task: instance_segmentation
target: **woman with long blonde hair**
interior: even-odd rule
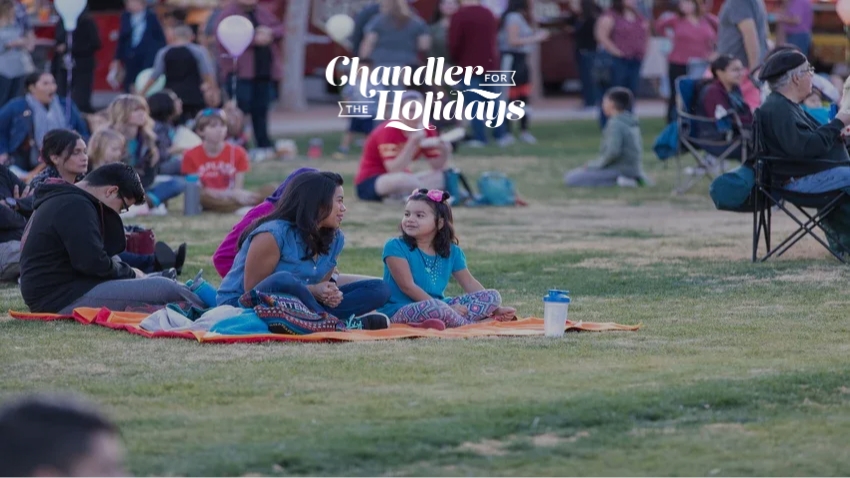
[[[131,209],[130,216],[149,214],[153,209],[155,214],[168,214],[163,206],[166,201],[180,195],[186,189],[183,180],[171,180],[153,184],[158,172],[158,164],[162,154],[158,149],[154,127],[154,122],[149,113],[149,109],[146,101],[142,96],[124,94],[119,96],[108,107],[109,121],[108,127],[120,133],[124,137],[126,144],[123,161],[136,169],[141,179],[146,191],[147,200],[145,205]]]

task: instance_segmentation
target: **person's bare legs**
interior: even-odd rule
[[[378,195],[382,197],[386,197],[403,196],[408,195],[416,189],[420,188],[435,189],[443,189],[445,186],[445,180],[443,170],[430,170],[414,174],[410,173],[388,173],[380,176],[375,183],[375,190]]]

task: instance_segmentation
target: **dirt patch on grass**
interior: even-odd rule
[[[484,440],[479,442],[466,442],[457,447],[461,451],[466,451],[475,453],[484,456],[503,456],[507,454],[507,452],[504,448],[506,443],[496,440]]]

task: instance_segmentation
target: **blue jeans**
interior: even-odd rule
[[[487,140],[485,120],[473,119],[470,122],[472,131],[473,139],[486,144]],[[483,76],[472,76],[469,88],[495,92],[499,91],[498,87],[482,86]],[[464,107],[474,101],[489,101],[475,93],[468,93],[464,95]],[[506,122],[498,127],[493,128],[493,135],[494,139],[499,140],[504,136],[506,128]],[[500,98],[504,101],[508,101],[508,98],[503,93],[504,98]]]
[[[237,79],[235,96],[239,109],[251,117],[251,122],[255,141],[257,148],[269,148],[273,146],[269,136],[268,125],[269,108],[273,97],[273,82],[266,80],[257,80]],[[227,81],[227,87],[232,89],[232,78]]]
[[[616,57],[612,59],[611,72],[611,84],[606,88],[617,87],[624,87],[631,91],[636,100],[637,94],[640,82],[640,72],[642,64],[642,59],[625,59]],[[600,107],[600,125],[603,129],[607,123],[607,119]]]
[[[812,39],[812,34],[807,32],[802,33],[793,33],[787,34],[786,39],[787,43],[791,44],[795,46],[800,49],[803,54],[808,55],[810,50]]]
[[[146,192],[147,197],[149,198],[154,207],[158,206],[163,203],[180,195],[185,191],[185,181],[181,179],[173,179],[166,181],[160,182],[153,185]]]
[[[138,254],[127,252],[123,252],[118,255],[122,262],[145,273],[150,273],[155,272],[155,256],[152,254]]]
[[[582,91],[582,97],[585,107],[590,107],[597,106],[599,101],[598,92],[598,87],[593,76],[593,70],[596,52],[589,50],[578,50],[576,54],[578,59],[580,79]]]
[[[787,187],[789,190],[802,193],[820,193],[839,190],[840,189],[850,187],[850,166],[843,166],[834,168],[797,179],[790,183]]]
[[[384,305],[390,297],[390,291],[386,284],[380,279],[358,281],[339,287],[344,296],[342,301],[336,308],[327,308],[321,305],[302,282],[289,272],[279,272],[271,275],[256,285],[254,289],[263,292],[272,294],[279,293],[291,295],[302,301],[308,308],[317,313],[326,312],[344,321],[353,315],[358,316],[372,311]]]

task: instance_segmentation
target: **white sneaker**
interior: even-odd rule
[[[250,206],[245,206],[235,211],[235,214],[241,217],[243,217],[254,207]]]
[[[120,215],[122,218],[131,218],[139,216],[145,216],[150,215],[151,211],[148,205],[145,202],[144,204],[131,206],[126,212]]]
[[[161,204],[156,207],[150,210],[150,214],[154,216],[166,216],[168,215],[168,211],[164,204]]]
[[[507,134],[501,138],[497,141],[498,146],[502,148],[509,146],[510,146],[516,143],[516,140],[513,135],[509,134]]]
[[[619,176],[617,179],[617,185],[620,187],[638,187],[638,182],[636,179],[624,176]]]
[[[538,143],[538,142],[534,136],[529,133],[530,132],[525,131],[520,134],[520,140],[525,143],[533,145]]]

